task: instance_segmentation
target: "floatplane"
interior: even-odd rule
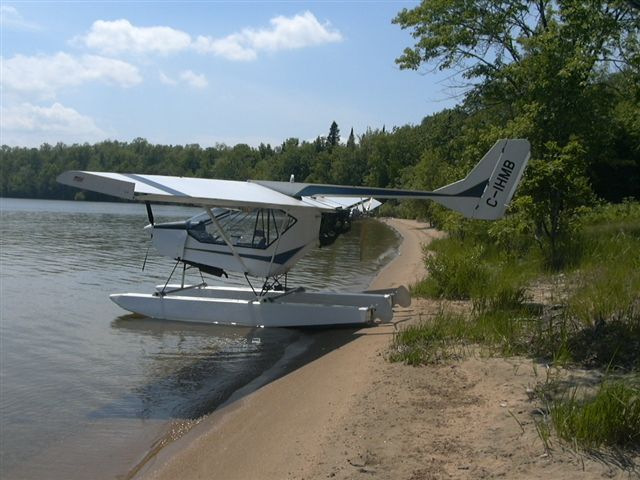
[[[63,172],[56,180],[62,184],[146,204],[149,223],[145,228],[151,234],[152,244],[160,254],[175,260],[175,266],[166,284],[157,286],[154,292],[112,294],[109,298],[125,310],[157,319],[255,327],[288,327],[365,324],[392,321],[394,305],[408,306],[411,300],[406,288],[351,293],[345,292],[311,292],[300,286],[291,289],[286,282],[287,274],[294,265],[317,244],[328,245],[349,227],[351,209],[385,199],[428,199],[459,212],[470,218],[491,220],[501,218],[520,180],[530,155],[530,143],[522,139],[504,139],[498,141],[464,179],[430,192],[423,191],[301,183],[269,181],[237,181],[152,175],[73,171]],[[151,204],[159,202],[198,206],[205,212],[181,222],[155,223]],[[201,273],[226,277],[227,272],[237,272],[245,276],[249,287],[243,288],[207,285]],[[188,267],[200,270],[202,283],[194,285],[185,284],[185,271]],[[171,284],[170,280],[181,263],[183,282]],[[254,288],[250,278],[259,279],[263,285]]]

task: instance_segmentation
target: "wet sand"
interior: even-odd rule
[[[400,309],[395,318],[396,324],[358,330],[329,330],[319,334],[314,360],[301,364],[299,368],[211,414],[186,435],[163,449],[138,472],[138,477],[146,479],[274,479],[376,478],[389,479],[483,478],[575,478],[630,477],[610,461],[581,456],[554,444],[548,453],[537,434],[531,413],[535,408],[526,391],[543,378],[545,368],[527,359],[486,358],[472,354],[465,360],[448,364],[416,368],[387,362],[384,356],[398,323],[417,321],[437,312],[439,303],[416,300],[411,307]],[[441,234],[417,222],[401,220],[386,220],[404,237],[398,257],[384,268],[370,288],[383,288],[410,284],[424,276],[421,246]]]

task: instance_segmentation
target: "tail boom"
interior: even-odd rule
[[[530,146],[528,141],[523,139],[505,139],[497,141],[470,173],[463,179],[432,192],[371,187],[315,184],[290,182],[260,181],[254,182],[279,192],[306,201],[321,197],[329,198],[333,196],[350,197],[370,197],[378,199],[415,199],[432,200],[444,206],[459,212],[470,218],[491,220],[501,218],[516,189],[530,156]]]

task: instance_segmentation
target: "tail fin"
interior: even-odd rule
[[[434,197],[433,200],[470,218],[493,220],[502,217],[519,183],[530,156],[530,145],[528,141],[523,139],[504,139],[498,141],[484,156],[474,169],[464,179],[443,187],[433,192],[446,195]]]

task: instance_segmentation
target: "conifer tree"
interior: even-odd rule
[[[337,124],[334,120],[330,127],[329,133],[327,139],[327,146],[331,149],[339,144],[340,140],[340,132]]]
[[[323,151],[326,149],[326,145],[327,143],[325,138],[320,136],[318,136],[314,142],[315,150],[318,153]]]
[[[347,142],[347,148],[351,149],[355,149],[355,140],[353,128],[352,126]]]

